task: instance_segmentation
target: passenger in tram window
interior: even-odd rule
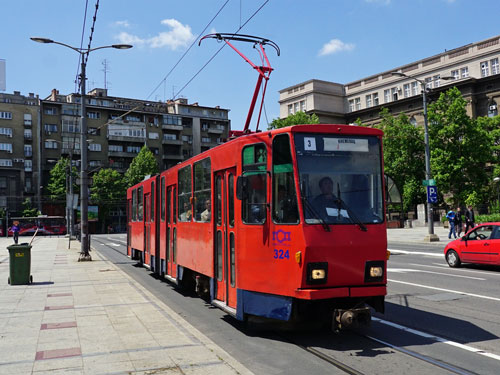
[[[184,208],[184,212],[181,213],[180,218],[181,221],[190,221],[191,219],[192,213],[188,202],[185,202],[183,206]]]
[[[210,221],[211,215],[211,203],[210,199],[207,199],[205,202],[205,209],[201,214],[201,221],[208,222],[206,221]]]

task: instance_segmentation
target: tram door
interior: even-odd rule
[[[213,206],[214,218],[215,226],[214,253],[215,275],[217,288],[216,293],[216,299],[225,302],[228,307],[236,308],[236,269],[235,238],[236,234],[234,226],[235,178],[235,167],[221,171],[215,173],[215,190]]]
[[[148,265],[150,264],[151,248],[151,230],[150,213],[151,195],[148,193],[144,195],[144,214],[143,212],[144,218],[144,257],[143,262]]]
[[[176,254],[176,189],[173,185],[167,187],[167,194],[166,198],[167,202],[166,213],[166,222],[167,226],[166,231],[166,274],[171,277],[176,278],[176,261],[177,263]]]

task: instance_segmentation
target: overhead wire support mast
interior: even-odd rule
[[[243,133],[248,133],[251,120],[262,83],[262,80],[265,80],[256,127],[256,131],[258,130],[268,81],[270,75],[273,70],[267,57],[264,46],[269,45],[275,49],[279,57],[280,53],[280,50],[277,44],[268,39],[249,35],[224,33],[216,33],[206,35],[199,40],[199,46],[204,39],[211,38],[223,41],[236,52],[259,73],[259,75],[243,131]],[[234,41],[249,42],[254,44],[254,48],[258,48],[258,52],[261,59],[261,63],[260,67],[255,64],[234,46],[230,41]]]

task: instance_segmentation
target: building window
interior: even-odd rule
[[[355,106],[356,110],[360,110],[361,108],[361,102],[360,98],[355,98]]]
[[[368,96],[367,94],[365,98],[366,100],[366,107],[368,108],[372,107],[372,96],[370,93]]]
[[[44,110],[44,114],[49,115],[57,115],[57,108],[55,107],[45,107]]]
[[[97,143],[90,143],[88,147],[89,150],[92,151],[99,151],[100,153],[101,149],[101,144]]]
[[[78,137],[62,137],[62,148],[66,150],[79,150],[80,148],[80,138]]]
[[[100,135],[100,128],[96,128],[90,127],[92,128],[88,128],[87,132],[89,133],[87,134],[94,135]]]
[[[389,103],[390,101],[390,89],[385,89],[384,92],[384,103]]]
[[[349,112],[353,112],[354,110],[354,100],[349,100]]]
[[[24,145],[24,155],[27,157],[31,157],[33,153],[32,149],[32,145]]]
[[[52,140],[46,140],[44,143],[45,150],[46,149],[57,149],[57,142]]]
[[[163,135],[163,137],[164,140],[175,140],[173,141],[177,140],[177,138],[176,134],[167,134],[169,133]]]
[[[0,119],[6,119],[11,120],[12,118],[12,113],[10,112],[0,111]]]
[[[404,92],[404,97],[406,98],[411,96],[411,92],[410,85],[408,82],[408,84],[404,84],[403,88]]]
[[[288,115],[292,115],[293,113],[293,106],[294,105],[290,104],[288,106]]]
[[[496,102],[495,101],[491,101],[489,104],[488,109],[488,117],[494,117],[498,115],[498,107]]]
[[[489,66],[488,61],[484,61],[486,62],[481,62],[481,75],[482,77],[486,77],[489,76]]]
[[[30,129],[25,129],[24,132],[24,138],[27,139],[32,139],[32,130]]]
[[[53,133],[58,131],[58,128],[56,124],[44,124],[44,131],[47,133]]]
[[[91,119],[99,119],[100,117],[100,112],[90,111],[88,112],[87,113],[87,117]]]
[[[432,89],[432,77],[428,77],[424,79],[425,83],[425,88],[428,89]]]
[[[418,82],[412,82],[412,94],[414,95],[418,95],[419,92],[418,87]]]
[[[299,103],[297,102],[295,103],[294,104],[294,113],[297,113],[299,110]]]
[[[202,131],[207,131],[209,127],[210,126],[206,123],[202,123],[202,126],[201,127]]]
[[[32,115],[30,114],[24,114],[24,125],[32,125]]]
[[[0,143],[0,151],[6,151],[10,153],[12,153],[12,144],[10,143]]]
[[[491,66],[491,74],[498,74],[500,73],[499,66],[499,59],[497,58],[490,60]]]
[[[149,139],[159,139],[159,133],[154,132],[150,132],[148,135]]]
[[[452,71],[451,72],[451,77],[452,75],[454,80],[458,80],[459,78],[459,70],[454,70]]]
[[[209,137],[202,137],[201,140],[202,143],[211,143],[211,138]]]
[[[108,148],[109,151],[114,152],[123,152],[123,146],[121,145],[109,145]]]
[[[25,160],[24,165],[24,169],[27,173],[28,172],[32,171],[32,160]]]
[[[0,159],[0,167],[11,167],[13,166],[12,159]],[[5,177],[4,178],[0,178],[0,188],[6,188],[7,186],[7,181]],[[2,185],[5,184],[5,186]]]
[[[379,102],[378,93],[374,93],[373,96],[373,100],[374,106],[378,106],[379,104]]]
[[[192,143],[192,136],[188,135],[182,135],[182,141],[185,142]]]
[[[76,122],[76,120],[74,120],[62,119],[62,130],[63,132],[72,133],[80,133],[80,127]]]
[[[136,153],[138,154],[140,152],[141,148],[140,146],[127,146],[127,152],[130,153]]]
[[[468,67],[464,67],[462,68],[461,69],[461,78],[465,78],[469,77],[469,72]]]
[[[101,165],[101,161],[99,160],[90,160],[89,162],[89,166],[93,168],[100,167]]]
[[[5,135],[12,138],[13,134],[12,128],[6,128],[0,127],[0,135]]]
[[[397,87],[393,87],[392,89],[391,87],[391,93],[393,101],[397,101],[398,99],[398,91]]]
[[[440,87],[440,75],[435,75],[433,78],[434,84],[434,88]]]
[[[300,109],[302,112],[306,112],[306,102],[307,101],[303,100],[301,101],[300,102]]]

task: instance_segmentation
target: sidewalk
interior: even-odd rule
[[[113,265],[93,250],[91,254],[94,261],[77,263],[80,242],[72,241],[72,248],[68,249],[68,238],[38,237],[33,242],[31,265],[32,285],[8,285],[9,267],[9,254],[6,247],[12,244],[12,238],[0,238],[0,374],[149,374],[252,374],[247,369],[167,306]],[[31,237],[20,237],[20,242],[28,242]]]
[[[387,238],[388,242],[394,242],[426,244],[436,245],[444,247],[450,241],[454,240],[453,235],[451,240],[448,238],[449,228],[445,228],[441,226],[434,226],[434,233],[439,237],[440,241],[433,242],[423,241],[428,234],[428,227],[422,227],[387,229]],[[462,231],[462,235],[464,234]]]

